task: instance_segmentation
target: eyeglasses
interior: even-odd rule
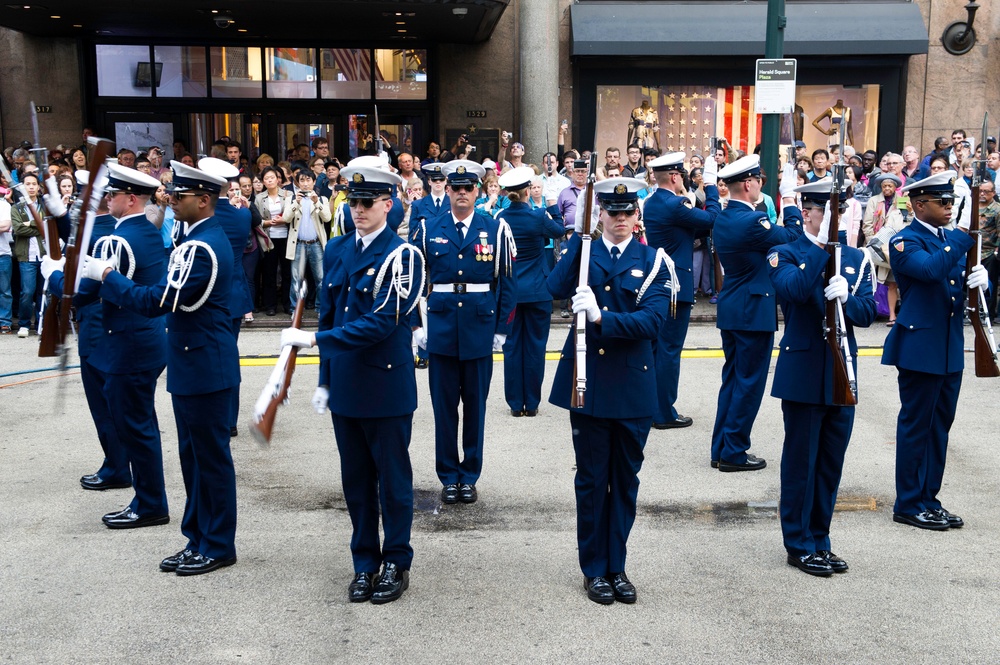
[[[458,191],[472,192],[476,190],[478,186],[470,184],[464,185],[450,185],[450,187],[453,191],[460,192]]]
[[[374,199],[356,198],[349,198],[348,201],[349,207],[353,208],[362,207],[366,209],[371,209],[376,202],[389,200],[389,197],[379,197]]]
[[[169,197],[178,199],[189,196],[191,197],[207,195],[203,193],[191,192],[169,192]]]
[[[950,197],[936,197],[932,198],[917,199],[917,202],[924,203],[936,203],[942,206],[947,207],[954,205],[954,198]]]

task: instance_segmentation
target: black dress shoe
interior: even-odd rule
[[[164,525],[169,523],[169,515],[151,516],[140,516],[129,508],[126,508],[118,512],[106,514],[102,518],[103,523],[110,529],[125,529],[146,527],[151,526]]]
[[[199,553],[195,553],[176,568],[176,574],[180,576],[187,576],[198,575],[208,573],[220,568],[230,566],[235,564],[237,560],[235,556],[225,559],[216,559],[205,556]]]
[[[444,504],[456,504],[458,501],[458,484],[449,484],[444,486],[441,492],[441,499]]]
[[[159,566],[159,569],[164,572],[175,572],[178,566],[186,562],[196,553],[189,549],[185,549],[177,553],[162,560]]]
[[[746,462],[742,463],[732,463],[720,459],[718,465],[719,472],[728,472],[751,471],[763,469],[766,467],[766,462],[763,458],[759,458],[752,454],[748,454]]]
[[[564,319],[567,319],[571,317],[571,316],[570,312],[566,309],[562,309],[560,312],[560,317]]]
[[[459,500],[463,503],[470,504],[476,502],[478,497],[477,491],[475,485],[464,483],[459,486],[458,492],[459,494]]]
[[[356,574],[349,586],[349,599],[351,603],[365,602],[371,599],[375,586],[375,573],[362,572]]]
[[[923,529],[932,530],[946,530],[950,527],[948,521],[944,516],[940,516],[935,512],[929,511],[925,511],[918,514],[912,515],[897,513],[893,513],[893,521]]]
[[[89,490],[102,491],[112,489],[121,489],[133,487],[131,483],[109,482],[102,479],[96,474],[91,474],[81,477],[80,482],[83,489]]]
[[[800,556],[796,556],[789,554],[787,558],[787,563],[810,575],[824,577],[832,576],[834,571],[831,565],[827,562],[825,558],[816,553],[811,553]]]
[[[239,436],[238,435],[238,428],[236,427],[231,427],[230,430],[230,436],[231,438]]]
[[[265,312],[267,316],[275,316],[276,314],[276,308],[274,307],[269,307]]]
[[[512,409],[511,408],[510,413],[512,417],[521,417],[525,414],[523,410],[518,410]]]
[[[371,602],[374,604],[382,604],[394,601],[399,598],[408,587],[409,581],[409,571],[400,570],[396,564],[387,562],[384,565],[379,579],[371,596]]]
[[[689,417],[678,415],[677,419],[661,423],[653,423],[652,426],[654,429],[661,430],[690,427],[693,423],[693,419]]]
[[[616,601],[628,604],[635,603],[637,599],[636,590],[634,586],[629,580],[624,572],[612,574],[611,584],[614,594],[614,598]]]
[[[587,592],[588,598],[594,602],[605,605],[613,604],[615,598],[615,594],[613,589],[605,577],[585,577],[584,587]]]
[[[942,508],[931,511],[939,517],[943,518],[947,521],[949,528],[962,528],[964,525],[964,521],[961,517],[957,516]]]
[[[849,569],[847,562],[830,551],[828,550],[821,550],[816,553],[821,557],[822,557],[835,573],[846,573]]]
[[[427,369],[429,364],[428,359],[424,358],[418,358],[415,364],[416,369]]]
[[[720,468],[719,467],[719,460],[711,460],[710,463],[711,468],[716,469]]]
[[[524,416],[529,417],[536,417],[538,413],[538,409],[526,409],[523,413]]]

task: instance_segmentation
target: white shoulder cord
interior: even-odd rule
[[[679,286],[679,280],[676,271],[675,264],[663,248],[657,249],[653,267],[649,275],[642,285],[636,299],[637,306],[648,288],[654,281],[659,270],[659,266],[661,261],[670,273],[670,280],[666,286],[670,291],[671,307],[672,317],[676,314],[677,293]]]
[[[93,250],[96,257],[100,251],[99,258],[104,261],[112,261],[116,270],[120,272],[121,260],[121,255],[123,250],[127,253],[129,264],[128,273],[124,276],[131,280],[136,269],[136,263],[134,253],[126,239],[116,235],[109,235],[101,238],[96,241]]]
[[[497,235],[498,245],[502,243],[506,251],[500,252],[501,247],[497,247],[497,252],[494,259],[495,263],[494,276],[495,280],[499,275],[502,260],[507,276],[511,274],[514,259],[516,259],[517,251],[512,231],[506,221],[502,218],[498,218],[499,225]]]
[[[342,202],[337,208],[334,216],[334,220],[332,228],[332,232],[334,236],[340,236],[345,235],[344,222],[345,213],[344,210],[347,202]]]
[[[420,220],[420,224],[422,241],[424,256],[428,255],[427,254],[427,237],[426,218],[422,217]],[[425,266],[425,272],[426,270],[426,264]]]
[[[384,261],[376,277],[373,289],[373,298],[380,290],[387,272],[391,270],[389,286],[385,300],[375,308],[375,312],[381,311],[388,303],[393,291],[396,295],[396,314],[398,323],[400,301],[407,299],[412,291],[411,287],[415,284],[415,259],[419,256],[421,263],[421,268],[419,272],[419,285],[416,292],[418,296],[423,293],[425,274],[423,267],[424,257],[418,248],[408,243],[404,243],[391,252]],[[406,310],[405,314],[409,314],[415,309],[419,302],[419,297],[414,299],[410,307]],[[404,267],[404,260],[403,256],[405,252],[409,252],[408,266]]]
[[[180,238],[184,223],[179,220],[175,218],[174,220],[174,224],[171,230],[171,238],[173,246],[176,248],[180,239]]]
[[[851,295],[856,295],[862,281],[866,267],[871,266],[871,261],[867,252],[862,252],[863,256],[862,261],[859,267],[859,273],[856,281],[851,291]],[[869,269],[869,280],[873,280],[873,292],[874,290],[874,270]]]
[[[211,246],[201,240],[190,240],[181,244],[171,253],[167,275],[167,285],[160,303],[162,307],[170,289],[174,288],[176,290],[172,311],[176,311],[181,290],[185,285],[193,268],[196,252],[199,247],[204,248],[207,252],[212,262],[211,276],[202,297],[193,305],[189,306],[181,304],[180,309],[185,312],[192,312],[200,308],[209,298],[217,278],[218,270],[218,263],[216,255]]]

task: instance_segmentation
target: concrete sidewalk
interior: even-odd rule
[[[782,429],[779,401],[766,396],[754,430],[754,451],[770,463],[762,473],[722,474],[709,468],[708,451],[722,358],[689,359],[682,364],[679,410],[695,419],[691,429],[651,432],[640,479],[639,514],[630,540],[629,573],[640,593],[637,605],[598,606],[586,599],[576,555],[572,448],[567,412],[544,404],[538,418],[510,418],[503,401],[503,363],[496,363],[487,421],[485,467],[477,505],[441,506],[434,468],[433,422],[425,372],[417,372],[420,395],[411,448],[416,490],[411,587],[400,601],[382,606],[348,604],[350,524],[340,487],[339,462],[330,419],[313,414],[309,404],[318,368],[304,364],[296,373],[291,403],[280,411],[271,448],[259,448],[243,430],[233,442],[240,507],[237,565],[202,577],[184,578],[158,572],[158,561],[184,544],[178,528],[184,501],[170,401],[163,385],[156,395],[172,520],[171,525],[116,533],[101,526],[100,516],[129,502],[131,491],[85,492],[77,478],[98,468],[100,451],[77,374],[58,380],[49,372],[0,377],[0,456],[5,480],[0,487],[0,529],[6,542],[0,562],[0,663],[69,663],[661,663],[922,663],[993,662],[1000,647],[996,607],[1000,592],[1000,567],[996,562],[1000,485],[993,423],[998,383],[966,373],[942,496],[948,508],[966,519],[966,528],[936,534],[892,523],[895,418],[898,408],[894,369],[880,366],[878,357],[860,358],[861,400],[832,532],[835,551],[851,563],[851,572],[828,579],[811,578],[786,565],[776,513]],[[35,340],[0,337],[1,374],[50,367],[51,360],[34,357]],[[242,421],[270,371],[267,366],[243,368]],[[276,354],[277,333],[244,332],[240,351],[247,355]],[[688,347],[719,347],[715,326],[695,325]],[[859,333],[862,346],[880,346],[884,326]],[[560,348],[565,333],[558,329],[547,348]],[[345,377],[342,389],[365,390]],[[547,384],[556,363],[547,363]]]

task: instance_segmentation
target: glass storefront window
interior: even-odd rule
[[[152,85],[155,81],[153,74],[155,69],[150,66],[149,45],[96,45],[98,92],[99,96],[151,97]]]
[[[367,49],[342,49],[320,49],[321,78],[321,96],[325,99],[371,99],[371,51]]]
[[[315,50],[310,48],[267,48],[265,52],[267,71],[268,98],[316,98],[316,81]]]
[[[393,99],[422,100],[427,98],[427,51],[423,49],[376,49],[375,53],[376,69],[376,99]]]
[[[263,78],[261,63],[261,49],[257,47],[210,47],[210,55],[212,79],[212,96],[218,98],[260,98],[263,94],[262,84]]]
[[[156,46],[154,49],[155,61],[162,64],[162,77],[161,84],[156,91],[157,97],[179,97],[202,98],[207,95],[206,54],[204,47]]]
[[[597,89],[598,147],[600,156],[611,146],[623,151],[633,142],[665,152],[678,151],[703,155],[708,153],[711,136],[724,136],[734,148],[750,154],[761,140],[762,117],[754,113],[753,86],[714,87],[696,86],[664,86],[654,87],[601,85]],[[832,117],[843,117],[847,124],[847,143],[859,153],[876,146],[880,91],[878,85],[843,86],[842,85],[798,86],[794,113],[782,115],[780,143],[784,148],[799,139],[806,143],[808,152],[835,144],[839,141],[830,121]]]

